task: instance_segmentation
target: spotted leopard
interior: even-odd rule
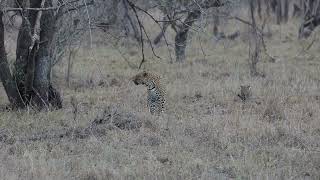
[[[141,84],[146,86],[148,90],[147,105],[148,103],[149,110],[151,114],[159,115],[164,111],[165,101],[165,91],[163,87],[160,82],[160,77],[156,75],[145,71],[138,74],[132,78],[133,82],[137,85]]]

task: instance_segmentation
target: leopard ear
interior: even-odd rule
[[[145,70],[143,73],[144,78],[145,77],[147,76],[147,72]]]

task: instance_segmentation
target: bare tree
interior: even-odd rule
[[[61,99],[59,94],[52,86],[50,78],[51,66],[50,47],[55,30],[55,20],[52,11],[22,11],[22,24],[20,28],[17,43],[17,57],[15,65],[14,75],[16,83],[22,98],[25,103],[35,105],[41,109],[50,105],[55,106],[55,108],[61,108]],[[30,8],[37,8],[52,7],[52,0],[30,0]]]
[[[51,107],[56,108],[62,108],[62,100],[58,91],[53,86],[51,82],[51,70],[54,63],[53,58],[52,49],[54,36],[57,30],[56,21],[65,14],[83,6],[76,1],[68,2],[58,2],[57,6],[53,6],[52,0],[30,0],[29,3],[20,2],[18,7],[9,7],[3,6],[0,10],[2,18],[4,12],[13,11],[19,12],[22,19],[22,23],[19,29],[17,41],[16,58],[12,72],[9,68],[8,63],[6,59],[5,48],[3,40],[4,34],[4,25],[1,18],[1,37],[0,41],[1,45],[1,69],[0,77],[5,88],[9,100],[12,105],[16,107],[25,107],[31,105],[38,109],[42,109]],[[68,5],[71,3],[76,3],[71,6]]]
[[[199,18],[201,14],[200,10],[194,10],[196,11],[189,12],[186,19],[184,21],[180,27],[175,37],[175,45],[176,61],[179,62],[183,62],[185,59],[185,51],[187,44],[187,42],[188,32],[193,23]]]
[[[133,11],[139,10],[146,14],[161,27],[161,31],[154,41],[156,45],[164,35],[166,30],[169,25],[176,31],[175,42],[176,62],[183,62],[185,58],[185,51],[187,44],[188,33],[191,28],[192,30],[193,23],[197,21],[201,16],[202,12],[211,8],[216,7],[220,7],[226,5],[220,0],[210,0],[194,1],[190,0],[182,1],[174,1],[176,7],[163,8],[162,6],[158,8],[164,13],[165,18],[161,21],[157,20],[150,14],[145,10],[139,7],[130,1],[126,0],[131,7]],[[135,11],[136,18],[138,21],[141,37],[143,33],[146,37],[150,42],[148,35],[145,31],[145,29],[138,16]],[[144,44],[141,40],[142,50],[142,60],[139,67],[141,67],[141,65],[144,61],[144,54],[143,50]],[[169,7],[173,4],[172,0],[171,3],[166,3]],[[163,22],[162,27],[158,22]],[[152,44],[149,42],[152,49],[153,50]],[[179,17],[175,18],[178,13]]]
[[[261,50],[262,40],[259,34],[255,18],[254,13],[254,0],[250,0],[249,3],[249,10],[252,23],[251,30],[252,35],[250,39],[249,46],[249,62],[250,74],[253,76],[264,76],[262,73],[258,72],[257,67],[257,63],[259,62],[260,54]]]
[[[188,11],[187,16],[180,26],[179,27],[175,37],[175,45],[176,61],[179,62],[183,62],[185,59],[185,51],[187,44],[188,33],[194,22],[198,20],[200,18],[202,10],[214,7],[220,7],[224,5],[220,0],[216,0],[214,1],[205,1],[204,0],[202,4],[196,4],[193,8]]]

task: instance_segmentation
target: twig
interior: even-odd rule
[[[252,27],[253,27],[253,24],[252,23],[248,21],[243,19],[236,16],[232,16],[229,14],[225,12],[219,11],[219,13],[215,13],[214,15],[222,17],[224,17],[236,20],[241,22]],[[263,31],[257,27],[255,28],[257,29],[259,33],[263,34]]]
[[[275,62],[275,58],[268,53],[267,47],[265,42],[263,33],[262,33],[260,37],[261,38],[261,42],[265,53],[271,60],[273,62]],[[266,22],[267,19],[265,18],[263,22],[262,29],[261,27],[262,31],[263,32],[265,26]]]
[[[126,58],[123,52],[118,48],[117,49],[116,43],[111,42],[111,46],[112,45],[114,49],[116,49],[122,58],[128,65],[130,68],[134,69],[138,68],[138,67],[131,63],[128,59],[129,58]],[[112,36],[111,37],[116,39],[119,40],[118,37],[116,37],[110,33],[108,35]]]
[[[148,34],[147,33],[143,25],[142,28],[146,36],[150,46],[155,57],[156,57],[160,59],[162,58],[157,55],[156,54],[154,50],[154,48]]]
[[[309,45],[305,48],[302,48],[296,55],[292,57],[293,59],[298,57],[299,56],[303,53],[304,53],[309,50],[317,39],[316,40],[316,35],[314,35],[314,37],[312,41],[311,40],[310,44],[307,44]]]
[[[144,33],[146,36],[151,48],[154,55],[156,57],[160,59],[162,59],[157,55],[155,54],[154,49],[154,48],[147,32],[146,31],[139,18],[137,18],[139,25],[139,26],[142,25],[142,29],[144,32]],[[135,9],[136,6],[132,3],[128,1],[129,4],[132,8],[135,14],[137,15],[137,13]],[[142,11],[146,13],[148,12],[144,11]],[[140,8],[139,8],[139,9],[143,10]]]
[[[163,32],[163,29],[162,29],[160,24],[158,23],[162,21],[157,20],[149,13],[145,10],[137,6],[133,3],[128,0],[126,0],[129,5],[133,10],[135,14],[139,24],[139,27],[141,23],[139,18],[138,17],[136,10],[137,9],[143,12],[149,16],[160,28]],[[155,54],[154,49],[154,48],[150,39],[143,25],[142,28],[147,38],[151,48],[154,55],[155,56],[160,59],[161,59],[160,57]],[[170,58],[172,62],[173,60],[170,52],[169,45],[169,44],[165,35],[164,33],[164,39],[169,52]],[[172,19],[170,22],[174,22]],[[140,68],[142,64],[139,66],[139,70]],[[141,31],[141,26],[140,29]]]
[[[261,39],[262,45],[265,53],[273,62],[275,59],[275,58],[269,54],[266,46],[264,38],[264,34],[263,32],[266,22],[267,19],[265,18],[263,22],[262,28],[261,29],[256,26],[254,26],[254,24],[248,21],[243,19],[236,16],[232,16],[227,14],[229,13],[221,12],[220,13],[221,15],[222,13],[224,17],[228,17],[232,19],[234,19],[245,24],[250,26],[254,28],[255,29],[256,29],[258,35]]]
[[[42,11],[55,10],[59,8],[60,7],[49,7],[43,8],[44,7],[40,8],[5,8],[1,11],[7,12],[8,11],[21,11],[25,10],[34,11]]]
[[[145,61],[144,46],[143,35],[143,31],[141,22],[135,8],[135,6],[133,6],[133,4],[127,0],[126,0],[127,2],[134,12],[136,18],[138,22],[140,31],[140,35],[141,47],[142,59],[139,65],[139,69],[140,69],[142,65]]]
[[[146,36],[152,51],[153,55],[158,58],[161,59],[155,52],[154,49],[152,42],[149,37],[149,36],[141,22],[138,16],[136,9],[137,6],[136,6],[131,2],[127,0],[127,1],[129,5],[132,9],[133,10],[138,22],[140,28],[141,38],[142,43],[141,41],[142,44],[143,42],[142,29],[143,31]],[[143,62],[141,62],[139,66],[139,70],[141,67]],[[144,10],[142,11],[148,14],[146,10],[145,12]],[[142,10],[141,8],[138,9]],[[144,54],[143,55],[144,57]]]
[[[198,37],[199,43],[201,51],[204,57],[204,59],[205,59],[207,55],[206,54],[203,48],[201,40],[199,35]]]
[[[73,8],[68,9],[65,11],[69,11],[67,12],[77,10],[81,8],[86,7],[86,10],[89,5],[93,5],[94,4],[94,0],[91,0],[91,1],[87,3],[86,0],[84,0],[84,4],[82,4]]]

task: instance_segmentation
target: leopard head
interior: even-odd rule
[[[148,80],[149,73],[145,71],[143,72],[138,74],[132,78],[132,79],[135,84],[136,85],[137,85],[141,84],[146,85],[146,83]]]

